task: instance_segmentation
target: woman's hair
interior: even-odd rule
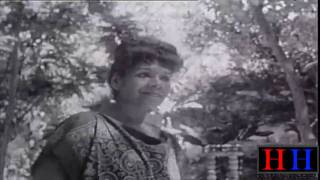
[[[117,46],[114,53],[114,61],[111,67],[108,79],[109,85],[114,74],[116,74],[121,77],[125,75],[128,71],[137,65],[143,63],[150,64],[156,61],[162,66],[168,69],[173,72],[177,72],[181,68],[183,64],[182,60],[178,54],[176,48],[172,45],[168,43],[159,40],[152,37],[130,37],[132,38],[123,39],[120,45]],[[113,88],[112,91],[113,95],[117,95]]]

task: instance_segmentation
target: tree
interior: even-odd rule
[[[237,1],[230,0],[226,1],[202,1],[202,7],[207,9],[206,15],[198,15],[204,18],[200,23],[202,26],[190,33],[189,41],[193,46],[198,47],[206,48],[213,42],[222,42],[231,48],[230,53],[237,59],[237,63],[240,68],[243,64],[243,59],[247,59],[262,65],[268,70],[278,72],[279,77],[284,75],[293,100],[295,118],[295,123],[301,135],[301,143],[308,143],[311,130],[310,126],[311,122],[310,116],[304,90],[301,79],[301,71],[302,67],[311,62],[317,61],[317,50],[316,52],[317,36],[316,18],[317,10],[317,1],[275,1],[271,0],[267,1]]]
[[[227,45],[235,65],[230,74],[224,77],[211,78],[209,87],[200,86],[192,90],[191,94],[198,94],[192,99],[182,97],[181,107],[174,112],[169,112],[168,115],[180,123],[193,127],[202,126],[204,129],[202,138],[213,144],[230,143],[235,140],[243,144],[246,155],[245,167],[246,177],[251,176],[255,167],[255,160],[249,149],[258,142],[246,141],[254,136],[262,136],[265,140],[271,142],[269,136],[272,135],[272,129],[261,131],[260,127],[270,124],[286,124],[284,131],[293,132],[298,132],[302,143],[308,143],[312,125],[313,133],[317,136],[317,114],[315,109],[317,101],[317,82],[311,80],[317,70],[317,65],[312,65],[310,74],[303,71],[304,67],[313,64],[317,64],[317,30],[316,23],[317,1],[265,1],[260,10],[267,21],[272,36],[276,36],[276,46],[271,46],[270,39],[265,34],[265,26],[260,26],[261,20],[257,20],[255,8],[257,4],[249,4],[254,2],[226,0],[228,1],[200,1],[198,9],[186,16],[186,25],[189,31],[187,42],[195,52],[197,50],[208,51],[214,43],[221,43]],[[279,52],[279,48],[285,55],[287,66],[291,68],[290,72],[284,70],[284,65],[274,52]],[[193,101],[200,106],[196,108],[182,106]],[[302,108],[308,108],[308,113],[301,117]],[[296,90],[297,85],[300,90]],[[292,91],[296,91],[295,96]],[[305,124],[300,124],[302,120]],[[252,164],[252,168],[248,168]]]
[[[116,43],[115,39],[138,31],[133,21],[130,20],[128,16],[122,17],[121,16],[115,17],[111,11],[115,5],[114,3],[98,2],[83,3],[69,2],[47,2],[47,3],[28,1],[18,2],[11,2],[5,1],[1,2],[0,15],[0,55],[1,53],[0,62],[0,112],[1,156],[0,177],[3,177],[3,172],[6,156],[7,144],[19,134],[23,133],[27,134],[26,139],[30,138],[30,134],[35,133],[30,130],[30,126],[33,122],[33,115],[44,117],[43,112],[46,105],[54,104],[58,104],[66,98],[76,94],[81,97],[82,93],[91,91],[93,84],[100,84],[106,81],[105,75],[108,70],[108,65],[109,59],[105,56],[105,64],[101,65],[90,62],[92,54],[103,46],[103,51],[108,50],[112,50]],[[80,45],[84,44],[91,48],[84,49]]]
[[[19,52],[18,53],[18,49],[20,45],[19,38],[18,38],[18,42],[14,45],[13,50],[8,60],[10,65],[10,76],[9,87],[11,91],[9,91],[9,105],[7,109],[6,110],[6,118],[4,122],[2,139],[0,151],[0,160],[1,158],[0,167],[0,176],[2,179],[3,175],[3,172],[5,164],[5,159],[7,146],[10,136],[9,131],[10,133],[10,123],[14,118],[14,110],[16,102],[16,94],[18,83],[18,75],[19,61],[17,57]],[[14,34],[18,37],[19,35],[19,30],[20,28],[18,24],[15,24],[16,28],[14,32]],[[17,4],[15,7],[16,12],[21,12],[21,4]]]

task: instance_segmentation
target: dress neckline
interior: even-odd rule
[[[147,145],[159,145],[163,144],[166,140],[166,139],[163,133],[160,133],[160,139],[158,138],[153,137],[146,134],[131,127],[127,126],[123,123],[108,115],[104,113],[99,113],[101,112],[97,113],[105,119],[109,119],[107,120],[111,121],[120,128],[132,137],[135,141],[139,141]]]

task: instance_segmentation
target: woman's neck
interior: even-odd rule
[[[148,112],[140,110],[135,107],[131,107],[127,105],[123,105],[119,103],[111,103],[108,101],[103,104],[99,111],[104,114],[109,116],[122,123],[124,126],[132,128],[154,138],[159,138],[160,134],[160,131],[161,119],[155,119],[155,115],[151,117],[153,118],[147,117]],[[158,123],[157,124],[149,122],[150,121],[155,121]]]
[[[147,113],[148,112],[144,112],[136,107],[132,107],[132,106],[115,102],[116,103],[105,102],[100,109],[100,112],[109,116],[123,123],[124,125],[132,127],[138,127],[142,124]]]

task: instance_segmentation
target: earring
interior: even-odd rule
[[[112,104],[116,103],[116,100],[114,99],[110,99],[110,103]]]
[[[113,93],[111,93],[109,98],[109,102],[112,104],[116,103],[116,101],[114,97]]]

